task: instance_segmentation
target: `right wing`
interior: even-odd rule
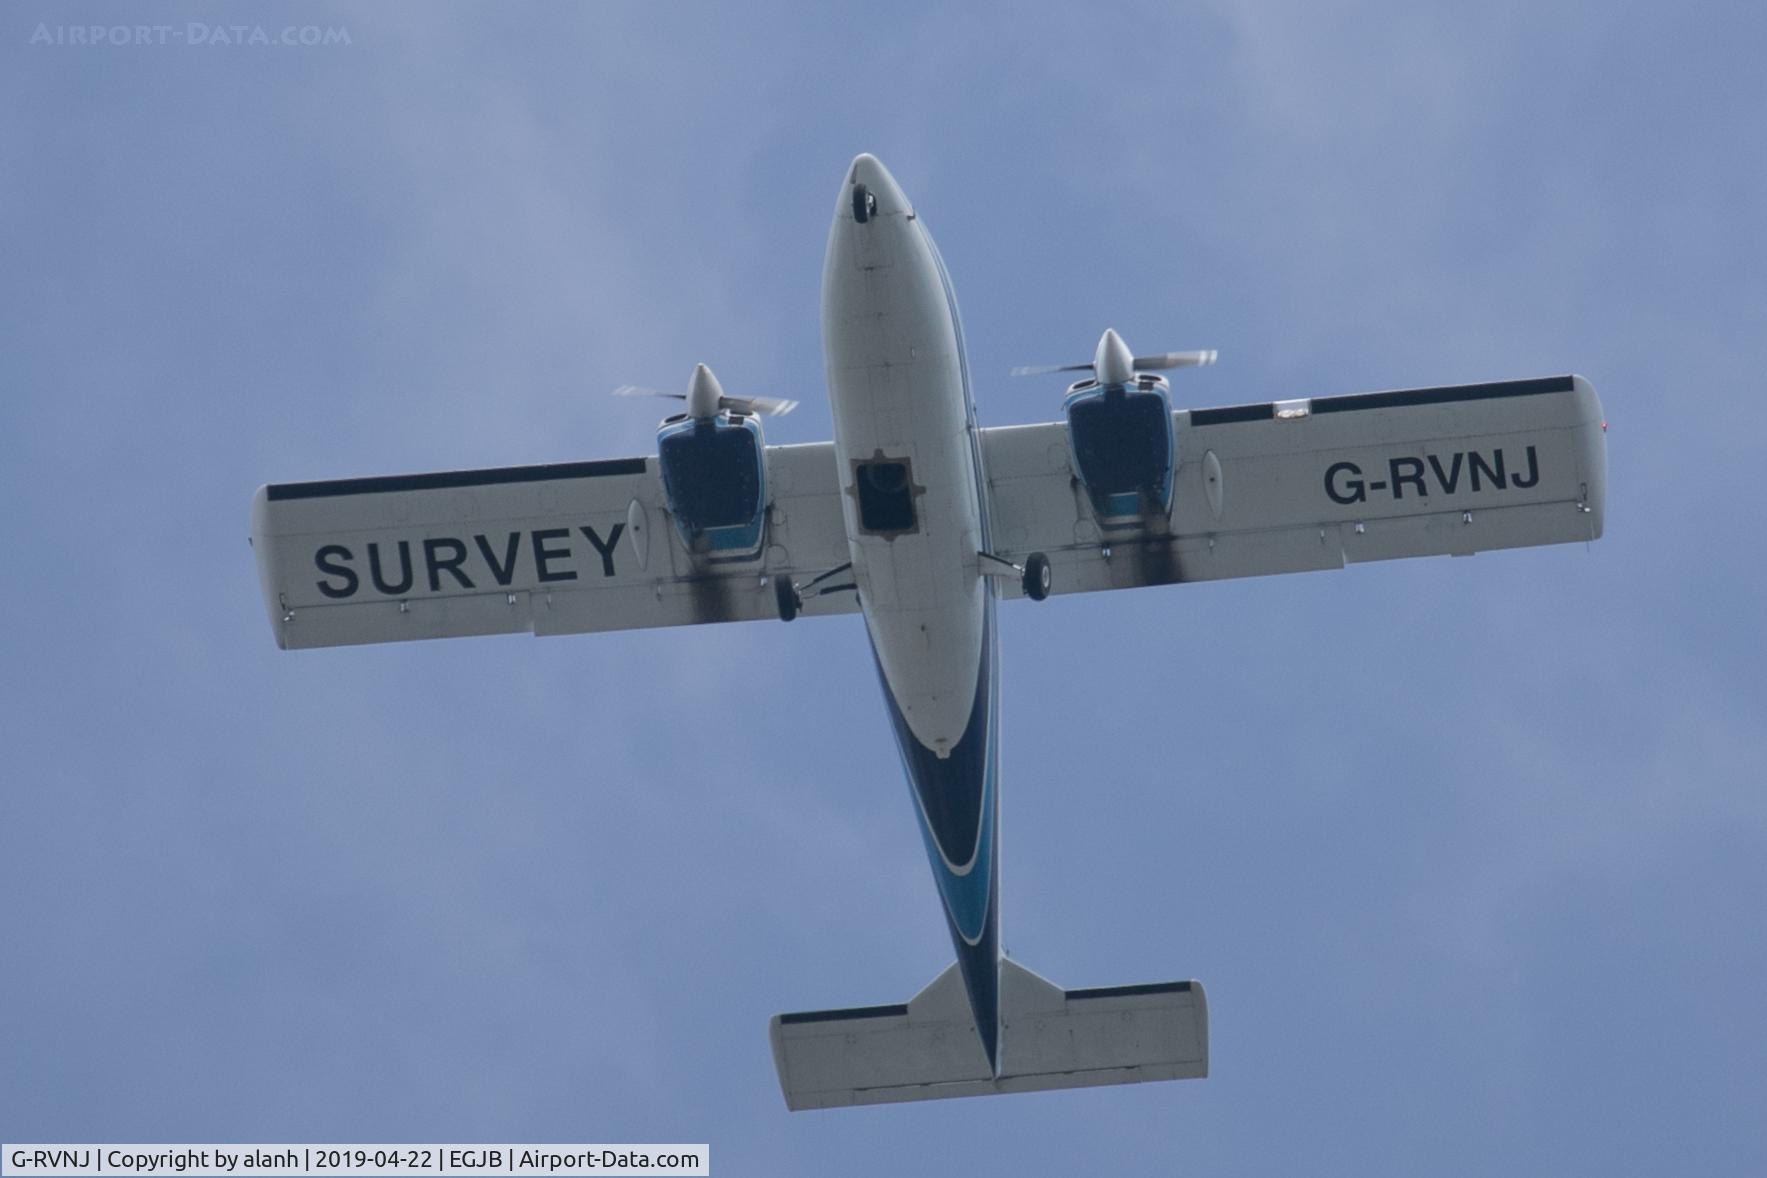
[[[986,429],[982,435],[996,553],[1015,562],[1038,550],[1050,558],[1055,594],[1335,568],[1344,563],[1590,540],[1602,535],[1605,488],[1605,423],[1594,389],[1579,376],[1407,390],[1175,412],[1176,466],[1171,518],[1150,519],[1128,529],[1102,528],[1072,466],[1065,423]],[[1003,579],[1003,595],[1022,595],[1017,581]]]
[[[514,632],[544,635],[777,617],[771,578],[818,575],[849,560],[832,443],[767,447],[770,498],[767,545],[754,560],[710,563],[689,553],[674,526],[654,461],[640,458],[265,486],[253,498],[252,539],[267,610],[279,646],[293,648]],[[854,612],[855,594],[835,593],[803,600],[804,616]]]

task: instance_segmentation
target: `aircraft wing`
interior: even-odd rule
[[[1064,422],[983,430],[984,461],[991,494],[993,538],[998,554],[1016,560],[1041,550],[1051,561],[1055,594],[1334,568],[1353,562],[1589,540],[1602,535],[1605,488],[1605,423],[1594,389],[1580,377],[1566,376],[1475,385],[1404,390],[1175,412],[1176,465],[1172,515],[1122,528],[1102,528],[1075,474]],[[1002,579],[1003,594],[1022,595],[1016,580]]]
[[[831,443],[767,447],[767,470],[772,493],[767,545],[756,559],[721,564],[690,554],[666,511],[664,490],[653,459],[642,458],[272,485],[258,489],[252,508],[252,540],[267,610],[279,646],[294,648],[515,632],[545,635],[777,617],[771,576],[820,574],[849,560]],[[857,611],[855,594],[835,593],[804,600],[805,616]]]

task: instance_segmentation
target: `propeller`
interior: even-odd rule
[[[1091,371],[1101,385],[1128,384],[1136,372],[1157,371],[1214,364],[1219,353],[1212,349],[1133,356],[1120,336],[1112,329],[1107,329],[1098,343],[1093,361],[1089,363],[1053,366],[1015,367],[1011,371],[1014,376],[1041,375],[1062,372]]]
[[[652,396],[686,401],[689,415],[698,420],[710,419],[723,409],[752,414],[782,415],[796,408],[797,400],[760,397],[735,397],[726,395],[710,369],[704,363],[696,365],[687,392],[679,393],[632,385],[621,386],[613,391],[614,396]]]

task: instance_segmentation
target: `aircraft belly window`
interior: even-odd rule
[[[861,529],[865,532],[879,534],[897,534],[915,531],[917,527],[915,496],[924,489],[914,486],[909,463],[904,460],[878,459],[858,464],[856,470],[856,492],[858,500]]]

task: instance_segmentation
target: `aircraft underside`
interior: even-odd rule
[[[907,1003],[779,1014],[769,1036],[787,1106],[799,1109],[1197,1077],[1208,1074],[1207,1001],[1194,980],[1064,990],[1000,955],[998,602],[1005,600],[1341,568],[1348,563],[1592,540],[1603,532],[1606,477],[1603,411],[1588,381],[1566,376],[1175,410],[1163,371],[1214,362],[1212,350],[1135,356],[1115,331],[1104,331],[1090,362],[1018,371],[1085,373],[1067,388],[1060,422],[978,428],[956,300],[931,235],[893,178],[873,156],[859,155],[842,179],[824,261],[822,320],[832,442],[768,446],[759,420],[797,402],[727,394],[704,364],[674,398],[686,404],[659,426],[655,457],[265,485],[253,499],[252,541],[272,632],[285,649],[526,631],[539,636],[860,612],[957,960]]]

